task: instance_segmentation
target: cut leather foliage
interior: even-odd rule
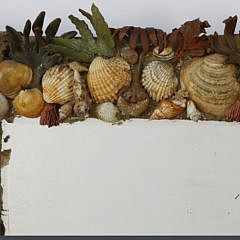
[[[225,25],[224,31],[224,35],[220,36],[215,32],[213,36],[212,37],[212,46],[215,51],[215,52],[226,55],[227,56],[226,63],[231,63],[240,64],[240,35],[238,34],[234,34],[237,22],[237,16],[231,17],[230,15],[230,17],[224,20],[223,22]]]
[[[172,33],[168,35],[168,45],[172,46],[174,50],[175,48],[176,54],[176,58],[180,58],[186,56],[202,56],[210,51],[211,43],[210,38],[203,33],[207,33],[206,32],[205,28],[211,27],[207,21],[202,22],[198,19],[194,20],[185,22],[181,27],[177,29],[173,29]]]
[[[151,49],[159,45],[159,49],[164,49],[162,48],[166,46],[166,33],[159,29],[151,28],[142,28],[130,26],[126,26],[118,29],[114,29],[113,36],[118,43],[122,44],[127,43],[133,49],[139,48],[145,53],[146,53]]]
[[[80,34],[80,38],[72,39],[55,38],[52,42],[47,48],[49,52],[54,53],[59,53],[74,60],[89,63],[93,60],[95,56],[113,57],[115,52],[115,44],[113,39],[109,28],[98,8],[93,4],[91,10],[92,14],[80,9],[79,10],[82,15],[88,18],[92,25],[96,33],[96,37],[94,37],[88,26],[84,20],[81,20],[74,16],[70,14],[69,18],[78,30]]]

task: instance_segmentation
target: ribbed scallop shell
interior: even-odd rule
[[[148,66],[147,64],[143,70],[142,77],[142,83],[144,87],[147,91],[152,99],[158,102],[163,99],[169,98],[170,97],[175,93],[177,85],[178,85],[178,80],[174,72],[173,66],[169,64],[158,61],[153,61],[148,64]]]
[[[226,112],[229,108],[236,100],[239,95],[240,86],[237,81],[236,74],[237,70],[234,64],[224,64],[226,58],[222,55],[218,54],[213,54],[208,56],[194,59],[190,62],[184,66],[181,72],[181,81],[183,81],[186,88],[188,90],[190,99],[192,99],[200,110],[206,113],[214,115],[218,117],[225,117]]]
[[[166,62],[172,60],[174,58],[175,54],[172,48],[171,47],[167,47],[163,49],[164,50],[159,53],[159,46],[158,46],[154,48],[153,51],[153,55],[159,59],[160,60],[164,62]]]
[[[72,69],[71,69],[66,65],[55,65],[55,66],[47,70],[43,77],[42,82],[43,92],[43,96],[44,100],[48,103],[55,103],[63,105],[65,103],[73,100],[73,90],[74,74]]]
[[[131,80],[130,66],[124,59],[120,57],[116,57],[109,59],[105,59],[101,57],[96,57],[90,65],[88,74],[87,78],[88,86],[90,92],[93,99],[96,103],[110,102],[114,102],[117,98],[118,91],[122,88],[127,86],[130,84]]]
[[[110,102],[106,102],[106,103],[99,104],[96,108],[96,114],[97,118],[103,121],[113,123],[118,122],[120,120],[119,115],[120,117],[120,113],[118,109],[114,104]]]
[[[0,91],[6,96],[10,98],[14,98],[20,91],[23,88],[30,84],[32,80],[32,69],[26,65],[10,60],[6,60],[0,63]]]
[[[162,100],[157,106],[150,118],[150,120],[171,119],[173,119],[174,118],[184,111],[186,107],[186,99],[180,99],[178,100]]]

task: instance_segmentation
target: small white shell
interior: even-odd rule
[[[9,110],[9,104],[5,96],[0,92],[0,121],[3,119]]]
[[[152,99],[158,102],[163,99],[166,99],[170,97],[175,93],[177,85],[178,85],[178,80],[174,72],[174,69],[172,65],[163,62],[157,61],[152,61],[148,65],[147,64],[143,70],[142,77],[142,83],[144,87],[147,91]]]
[[[74,76],[73,71],[68,66],[64,65],[57,65],[53,67],[47,70],[47,71],[44,75],[42,81],[43,92],[43,96],[44,100],[48,103],[55,103],[63,105],[65,103],[73,100],[73,80]]]
[[[201,113],[200,112],[196,107],[196,106],[192,100],[189,100],[187,103],[187,117],[192,120],[194,121],[198,121],[201,117]]]
[[[120,120],[118,116],[119,116],[120,113],[118,109],[114,104],[110,102],[106,102],[106,103],[99,104],[96,108],[96,112],[97,118],[98,118],[103,121],[113,123],[118,122]]]

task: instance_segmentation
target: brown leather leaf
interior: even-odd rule
[[[139,38],[140,28],[133,28],[133,29],[130,36],[129,45],[132,49],[135,49],[137,45],[138,40]]]
[[[144,53],[147,53],[149,49],[149,43],[146,31],[144,30],[146,29],[141,29],[140,32],[140,40],[142,48]]]
[[[155,29],[153,28],[146,28],[147,33],[150,40],[154,47],[156,47],[158,44],[158,40]]]
[[[122,27],[124,28],[120,29],[119,36],[119,41],[121,42],[124,38],[126,35],[128,31],[131,27],[132,26],[125,26],[127,27]]]

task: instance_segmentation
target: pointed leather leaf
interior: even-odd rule
[[[131,33],[129,41],[129,46],[133,49],[135,49],[137,45],[138,40],[139,38],[140,28],[134,28],[132,32]]]
[[[51,38],[55,36],[58,30],[61,23],[61,19],[59,18],[54,19],[52,22],[50,22],[45,31],[46,37]]]

